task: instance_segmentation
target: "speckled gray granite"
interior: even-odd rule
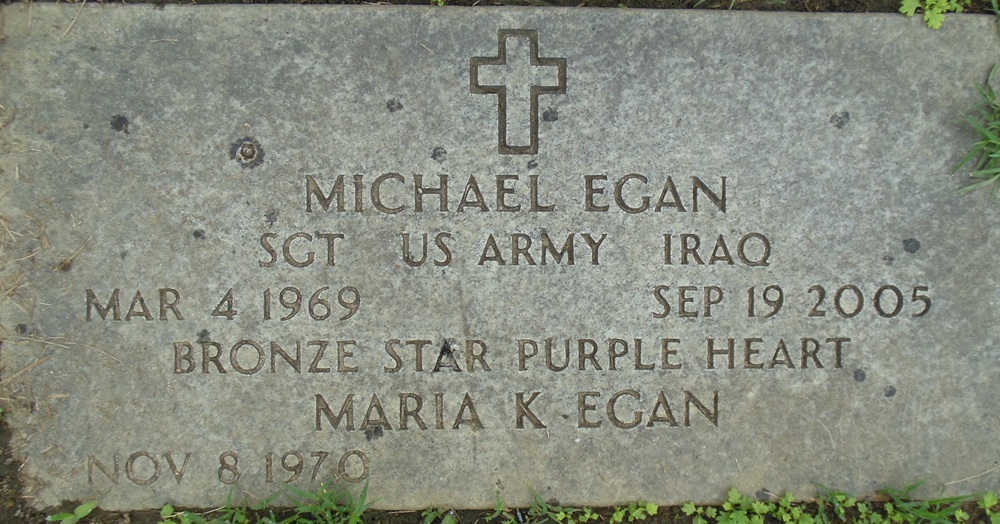
[[[996,489],[1000,480],[1000,322],[1000,206],[982,194],[955,195],[968,177],[949,171],[976,137],[964,120],[1000,50],[993,16],[953,16],[937,32],[899,15],[813,15],[624,10],[254,6],[177,7],[24,4],[0,7],[0,152],[2,405],[27,493],[40,506],[91,498],[112,509],[220,505],[230,492],[253,501],[289,483],[312,490],[327,481],[357,492],[366,481],[379,508],[492,507],[497,491],[512,506],[528,504],[532,492],[565,504],[605,505],[643,499],[663,503],[718,500],[731,485],[750,493],[812,495],[820,484],[861,494],[923,481],[925,496]]]

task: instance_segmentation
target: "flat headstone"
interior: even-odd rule
[[[923,481],[928,496],[996,488],[1000,429],[999,208],[982,193],[956,195],[968,177],[950,171],[976,138],[963,116],[974,111],[980,86],[1000,54],[994,16],[954,16],[937,32],[900,15],[745,14],[679,11],[253,6],[178,7],[22,4],[0,8],[0,253],[3,407],[27,495],[41,508],[67,500],[99,500],[108,509],[156,508],[165,503],[203,507],[267,497],[288,482],[307,490],[326,482],[358,492],[365,483],[380,508],[493,507],[498,492],[510,506],[527,505],[533,493],[570,505],[605,505],[643,499],[663,504],[718,500],[731,485],[752,493],[812,495],[820,484],[861,494]]]

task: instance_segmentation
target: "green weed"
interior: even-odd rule
[[[887,508],[891,507],[893,512],[901,516],[901,521],[893,518],[893,522],[903,522],[909,524],[925,523],[932,524],[948,524],[962,521],[957,518],[961,509],[961,505],[969,498],[964,496],[927,500],[912,500],[909,493],[918,488],[921,484],[906,486],[903,490],[887,489],[882,492],[891,498],[893,502],[886,504]],[[963,511],[961,514],[968,518]]]
[[[208,524],[209,522],[202,516],[186,512],[175,512],[174,507],[169,504],[165,504],[160,512],[161,524]]]
[[[207,521],[201,516],[189,513],[184,514],[189,520],[191,524],[202,524],[207,522],[207,524],[253,524],[251,519],[252,509],[247,507],[245,504],[237,506],[233,504],[234,491],[232,489],[227,496],[226,505],[211,512],[218,515]],[[261,507],[268,505],[277,497],[277,493],[261,504]],[[189,524],[182,520],[181,524]]]
[[[774,511],[774,517],[784,524],[814,524],[816,520],[813,515],[809,513],[800,505],[795,504],[794,497],[791,493],[786,493],[779,502]]]
[[[1000,502],[995,492],[988,492],[977,502],[977,506],[984,511],[985,515],[989,518],[991,524],[1000,524]]]
[[[616,524],[621,523],[626,519],[630,522],[634,522],[644,520],[658,512],[658,505],[648,502],[641,501],[631,503],[626,506],[616,506],[610,519],[611,524]]]
[[[918,9],[924,14],[923,18],[928,27],[932,29],[939,29],[945,18],[944,14],[952,12],[960,13],[967,7],[971,6],[971,0],[902,0],[901,6],[899,11],[907,16],[914,16]]]
[[[681,512],[691,518],[691,524],[862,524],[963,524],[973,518],[961,508],[964,503],[975,503],[986,518],[977,521],[1000,524],[1000,501],[993,491],[977,497],[954,497],[931,500],[913,500],[911,496],[918,484],[899,489],[887,489],[882,492],[890,501],[874,503],[860,501],[854,496],[822,487],[815,503],[797,503],[790,492],[776,502],[758,500],[733,488],[727,491],[725,502],[719,506],[698,506],[690,501],[680,507]],[[165,505],[160,512],[161,524],[365,524],[364,512],[374,504],[368,501],[367,484],[356,498],[350,492],[336,490],[324,485],[318,492],[312,493],[290,486],[262,502],[261,507],[267,507],[283,494],[295,504],[294,509],[285,511],[280,519],[271,514],[263,517],[260,509],[249,510],[228,505],[212,512],[213,518],[187,512],[178,512],[170,505]],[[589,507],[566,507],[543,500],[535,493],[531,507],[523,510],[509,509],[498,491],[494,509],[484,520],[504,524],[594,524],[605,519],[610,524],[644,521],[657,514],[660,508],[657,504],[639,501],[598,513]],[[458,524],[458,516],[450,508],[428,508],[421,513],[423,524]],[[77,522],[94,508],[82,504],[78,511],[81,516],[67,513],[50,517],[50,521]]]
[[[979,118],[967,117],[967,122],[976,130],[980,139],[955,167],[953,173],[970,162],[974,170],[968,175],[976,181],[960,189],[961,193],[992,185],[990,200],[994,198],[1000,188],[1000,102],[991,84],[996,65],[991,70],[984,86],[977,88],[982,98],[981,105],[979,109]]]
[[[429,508],[422,512],[423,524],[457,524],[458,521],[454,511],[449,508],[441,508],[437,509]]]
[[[309,492],[290,486],[273,494],[252,508],[232,505],[232,492],[224,507],[209,512],[203,515],[214,514],[211,518],[189,512],[178,512],[169,504],[163,506],[160,512],[161,524],[365,524],[361,515],[375,503],[367,501],[367,483],[363,489],[359,497],[355,498],[350,492],[332,489],[325,483],[317,492]],[[296,507],[283,512],[284,517],[276,517],[274,511],[267,509],[282,495],[287,496]],[[457,521],[442,520],[440,524],[456,524]],[[434,520],[427,520],[428,524]]]
[[[368,489],[367,481],[359,496],[355,498],[350,491],[331,489],[328,483],[323,485],[316,493],[309,492],[287,485],[288,497],[294,502],[296,515],[294,520],[282,521],[297,524],[301,523],[332,524],[364,524],[362,518],[363,513],[373,505],[375,501],[367,501]]]
[[[737,488],[731,488],[727,493],[727,500],[723,504],[717,520],[718,524],[764,524],[765,517],[777,508],[774,504],[760,501],[743,494]]]
[[[882,524],[886,521],[883,515],[872,510],[868,503],[858,502],[857,505],[857,516],[856,521],[862,524],[866,523],[875,524]]]
[[[810,512],[808,504],[796,503],[792,494],[788,493],[776,503],[760,501],[741,493],[735,488],[728,490],[726,502],[720,507],[702,507],[689,502],[681,507],[681,511],[692,519],[692,524],[823,524],[841,523],[862,524],[962,524],[972,518],[962,508],[962,504],[971,501],[969,497],[955,497],[930,500],[912,500],[911,493],[920,486],[916,484],[899,490],[887,489],[882,492],[892,500],[883,504],[864,502],[844,492],[831,490],[821,486],[822,491],[816,500],[815,511]],[[990,524],[1000,524],[1000,505],[995,494],[988,493],[976,502],[990,519]]]
[[[996,0],[991,0],[992,7],[995,15],[996,15],[998,22],[998,34],[1000,34],[1000,6],[998,6],[998,1]]]
[[[76,524],[86,517],[95,509],[98,504],[98,501],[91,501],[77,506],[72,513],[61,513],[47,517],[45,521],[52,522],[60,522],[63,524]]]
[[[830,524],[832,521],[827,512],[828,507],[831,511],[835,521],[847,521],[848,510],[853,510],[857,504],[857,500],[844,492],[830,490],[824,486],[819,486],[823,491],[820,495],[817,501],[817,519],[824,524]]]
[[[680,508],[685,515],[693,517],[693,524],[708,524],[708,519],[715,519],[717,516],[717,509],[714,507],[708,506],[710,507],[697,506],[692,502],[688,502]]]
[[[532,506],[527,510],[527,523],[534,524],[556,523],[557,524],[581,524],[596,520],[598,519],[598,515],[590,508],[586,507],[580,508],[570,508],[564,507],[544,501],[536,494],[534,494]]]
[[[486,522],[498,521],[502,524],[584,524],[599,520],[600,516],[589,507],[576,508],[564,507],[543,500],[537,494],[533,494],[533,503],[526,511],[512,510],[505,505],[499,492],[497,493],[494,511],[485,517]]]
[[[518,524],[518,520],[510,508],[508,508],[503,501],[499,491],[497,490],[494,511],[485,517],[486,522],[493,522],[498,521],[502,524]]]

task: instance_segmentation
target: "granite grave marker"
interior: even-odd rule
[[[604,505],[643,499],[663,504],[718,500],[728,487],[809,497],[819,483],[858,493],[923,481],[930,495],[997,488],[1000,426],[999,209],[980,194],[957,196],[964,176],[949,171],[975,138],[961,117],[974,109],[979,85],[1000,55],[993,16],[951,17],[938,32],[899,15],[828,15],[565,9],[444,9],[389,7],[22,5],[0,6],[0,308],[3,408],[27,493],[39,507],[93,498],[109,509],[220,505],[229,494],[262,499],[288,483],[311,490],[326,481],[355,489],[367,482],[379,508],[492,507],[498,491],[511,506],[529,504],[532,493],[567,504]]]

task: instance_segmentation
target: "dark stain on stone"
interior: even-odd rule
[[[536,168],[539,166],[538,165],[537,161],[533,160],[529,160],[527,163],[527,169],[531,170]]]
[[[758,501],[766,501],[771,498],[771,494],[767,488],[762,488],[756,492],[755,495]]]
[[[912,254],[917,252],[921,246],[920,242],[914,238],[908,238],[903,241],[903,246],[905,251]]]
[[[195,239],[202,240],[206,238],[206,235],[204,230],[202,229],[198,229],[193,232],[193,236]]]
[[[231,144],[230,153],[230,158],[240,163],[243,168],[255,168],[263,163],[264,155],[264,150],[258,141],[252,137],[245,137]]]
[[[554,122],[558,120],[558,113],[556,109],[549,107],[543,113],[543,121],[548,122]]]
[[[279,212],[272,207],[269,207],[267,212],[264,215],[265,218],[270,226],[274,225],[277,219]]]
[[[126,251],[121,251],[119,254],[121,260],[125,260],[128,254],[128,252]]]
[[[210,342],[210,333],[207,329],[203,329],[197,333],[197,341],[200,343]]]
[[[95,46],[91,46],[88,48],[92,51],[96,51],[97,49],[97,47]]]
[[[64,260],[59,264],[56,267],[57,270],[65,272],[69,271],[72,267],[73,263],[73,258],[69,258]]]
[[[27,325],[22,323],[23,324],[17,324],[15,328],[16,332],[20,335],[24,335],[28,333],[28,327]]]
[[[842,129],[848,124],[850,120],[850,116],[849,112],[844,111],[835,113],[831,116],[830,121],[837,129]]]
[[[366,440],[370,442],[371,441],[380,438],[384,435],[384,431],[382,425],[379,424],[371,428],[365,430],[364,433]]]
[[[88,123],[84,123],[83,125],[83,129],[87,130],[90,127]]]
[[[401,103],[397,98],[391,98],[386,103],[386,107],[391,114],[397,111],[402,110],[404,106]]]
[[[447,152],[443,147],[438,146],[433,148],[431,158],[439,162],[443,162],[446,158]]]
[[[891,266],[892,265],[894,261],[894,257],[890,255],[884,255],[883,258],[887,265]]]
[[[130,123],[127,117],[120,115],[113,115],[110,123],[112,130],[119,132],[129,133],[128,127]]]
[[[857,382],[864,382],[866,378],[866,374],[865,371],[859,368],[854,371],[853,376],[854,380]]]
[[[893,386],[889,386],[885,388],[884,395],[887,398],[891,398],[895,396],[897,392],[896,388]]]

